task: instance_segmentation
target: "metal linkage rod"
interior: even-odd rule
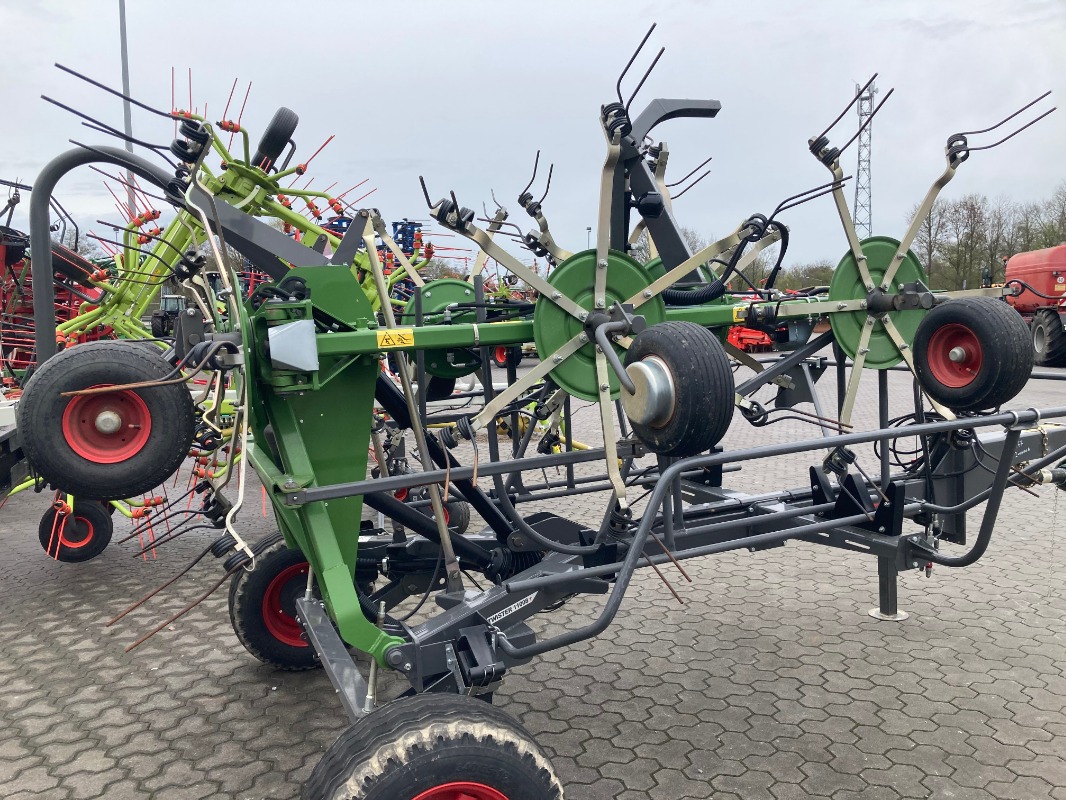
[[[438,483],[429,484],[428,489],[443,556],[448,591],[458,592],[464,590],[461,572],[445,516]],[[427,472],[432,471],[433,465],[426,442],[426,437],[411,381],[409,365],[401,353],[397,359],[397,366],[416,444],[423,469]],[[381,301],[381,310],[388,328],[393,329],[397,327],[384,275],[378,258],[374,234],[374,223],[368,210],[359,213],[363,218],[363,237],[372,273]]]

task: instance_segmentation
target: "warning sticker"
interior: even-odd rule
[[[376,332],[378,347],[383,349],[388,348],[398,348],[414,346],[415,340],[413,329],[380,329]]]
[[[736,323],[744,321],[746,317],[747,306],[740,305],[740,306],[733,306],[733,322]]]

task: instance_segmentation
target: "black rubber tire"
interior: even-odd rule
[[[1066,367],[1066,332],[1058,312],[1051,309],[1042,309],[1036,313],[1032,321],[1031,328],[1035,364],[1044,367]]]
[[[168,334],[166,317],[160,314],[152,314],[150,322],[150,329],[153,337],[160,338],[164,337]]]
[[[493,365],[499,368],[504,368],[510,364],[516,367],[520,364],[523,358],[522,349],[518,346],[513,346],[509,348],[494,347],[492,351],[492,359]],[[502,351],[503,358],[500,357]]]
[[[39,367],[27,383],[17,411],[18,429],[25,454],[40,476],[56,488],[80,497],[102,500],[122,499],[148,492],[174,474],[188,454],[193,438],[195,419],[194,408],[188,388],[182,383],[126,390],[138,397],[146,408],[151,428],[146,440],[138,451],[115,463],[101,463],[75,452],[63,431],[64,412],[71,403],[82,398],[63,397],[61,393],[103,385],[119,385],[172,378],[172,367],[160,357],[154,355],[140,342],[101,341],[82,344],[57,354]]]
[[[984,297],[964,297],[943,302],[928,313],[917,328],[913,345],[916,376],[922,389],[934,400],[956,412],[972,412],[997,407],[1015,398],[1028,381],[1035,362],[1030,331],[1021,316],[1009,305],[997,299]],[[976,370],[970,370],[972,377],[964,386],[949,386],[936,376],[937,363],[943,363],[945,355],[931,352],[930,342],[936,347],[938,335],[946,326],[959,326],[980,348],[980,357]]]
[[[254,155],[250,166],[258,167],[267,172],[281,154],[298,126],[299,118],[295,112],[286,107],[280,107],[266,127]]]
[[[626,355],[626,366],[653,355],[665,363],[672,377],[675,393],[674,411],[669,420],[660,427],[631,422],[634,432],[654,453],[674,457],[687,457],[706,451],[720,442],[729,427],[734,409],[735,384],[728,356],[718,338],[706,329],[692,322],[664,322],[652,326],[636,336]]]
[[[97,501],[74,498],[73,513],[66,521],[60,537],[54,534],[56,515],[55,508],[49,508],[41,519],[39,526],[39,539],[42,547],[51,558],[67,563],[85,562],[101,554],[112,540],[113,524],[106,506]]]
[[[343,732],[314,768],[300,795],[305,800],[409,800],[433,788],[466,781],[488,787],[512,800],[562,800],[563,789],[546,754],[517,722],[490,704],[467,696],[424,694],[387,703]]]
[[[471,512],[469,504],[464,501],[453,500],[446,503],[445,507],[448,514],[448,526],[450,530],[459,534],[463,534],[468,530],[471,520]]]
[[[293,573],[299,565],[307,565],[307,560],[301,551],[288,548],[283,541],[279,541],[256,556],[254,569],[250,571],[241,569],[232,577],[229,593],[229,615],[234,632],[241,644],[258,660],[285,671],[303,671],[321,666],[313,648],[306,640],[299,646],[286,642],[272,633],[264,617],[264,601],[273,582],[287,572]],[[289,606],[296,596],[303,594],[303,585],[294,577],[295,584],[288,581],[282,590],[283,606],[287,615],[295,616],[295,609]]]

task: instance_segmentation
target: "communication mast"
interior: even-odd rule
[[[872,123],[860,133],[858,139],[858,150],[855,189],[854,216],[855,228],[861,239],[872,235],[871,149],[872,133]],[[874,112],[874,96],[878,90],[872,82],[868,89],[860,96],[857,106],[860,127],[864,124]],[[856,93],[861,89],[856,83]]]

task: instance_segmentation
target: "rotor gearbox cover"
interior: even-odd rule
[[[471,284],[457,279],[444,278],[427,282],[422,291],[422,311],[424,324],[440,324],[447,306],[458,304],[472,304],[474,300],[474,290]],[[424,355],[426,372],[430,375],[442,378],[459,378],[473,373],[481,363],[475,351],[467,349],[449,349],[427,350]],[[450,317],[452,323],[473,323],[477,321],[474,308],[451,310]],[[414,325],[416,320],[414,299],[407,303],[399,321],[400,325]]]
[[[854,255],[849,251],[841,260],[833,273],[828,296],[830,301],[865,300],[869,294],[860,275]],[[847,356],[855,360],[861,335],[869,315],[866,310],[830,312],[829,320],[835,339]],[[876,236],[861,241],[861,246],[872,279],[877,287],[892,261],[900,242],[890,237]],[[903,358],[881,322],[875,322],[868,346],[864,368],[887,369],[901,362]],[[908,345],[912,345],[918,327],[927,312],[924,308],[891,311],[888,315]],[[890,294],[898,293],[900,285],[917,281],[927,282],[925,271],[912,251],[908,251],[894,277],[889,290]]]
[[[549,298],[537,297],[534,315],[534,339],[538,355],[542,360],[549,359],[561,347],[584,331],[584,323],[562,309]],[[552,288],[569,298],[586,311],[595,311],[594,290],[597,269],[595,250],[585,250],[563,261],[549,276],[548,281]],[[550,377],[558,385],[572,395],[584,400],[593,401],[599,397],[595,360],[595,343],[590,332],[589,340],[551,371]],[[610,251],[606,271],[605,305],[608,310],[614,303],[624,303],[641,294],[653,281],[644,268],[632,258],[616,251]],[[660,296],[645,301],[633,314],[645,317],[648,327],[665,321],[665,306]],[[618,399],[620,389],[616,375],[608,368],[611,399]],[[616,343],[614,347],[621,360],[626,350]]]

